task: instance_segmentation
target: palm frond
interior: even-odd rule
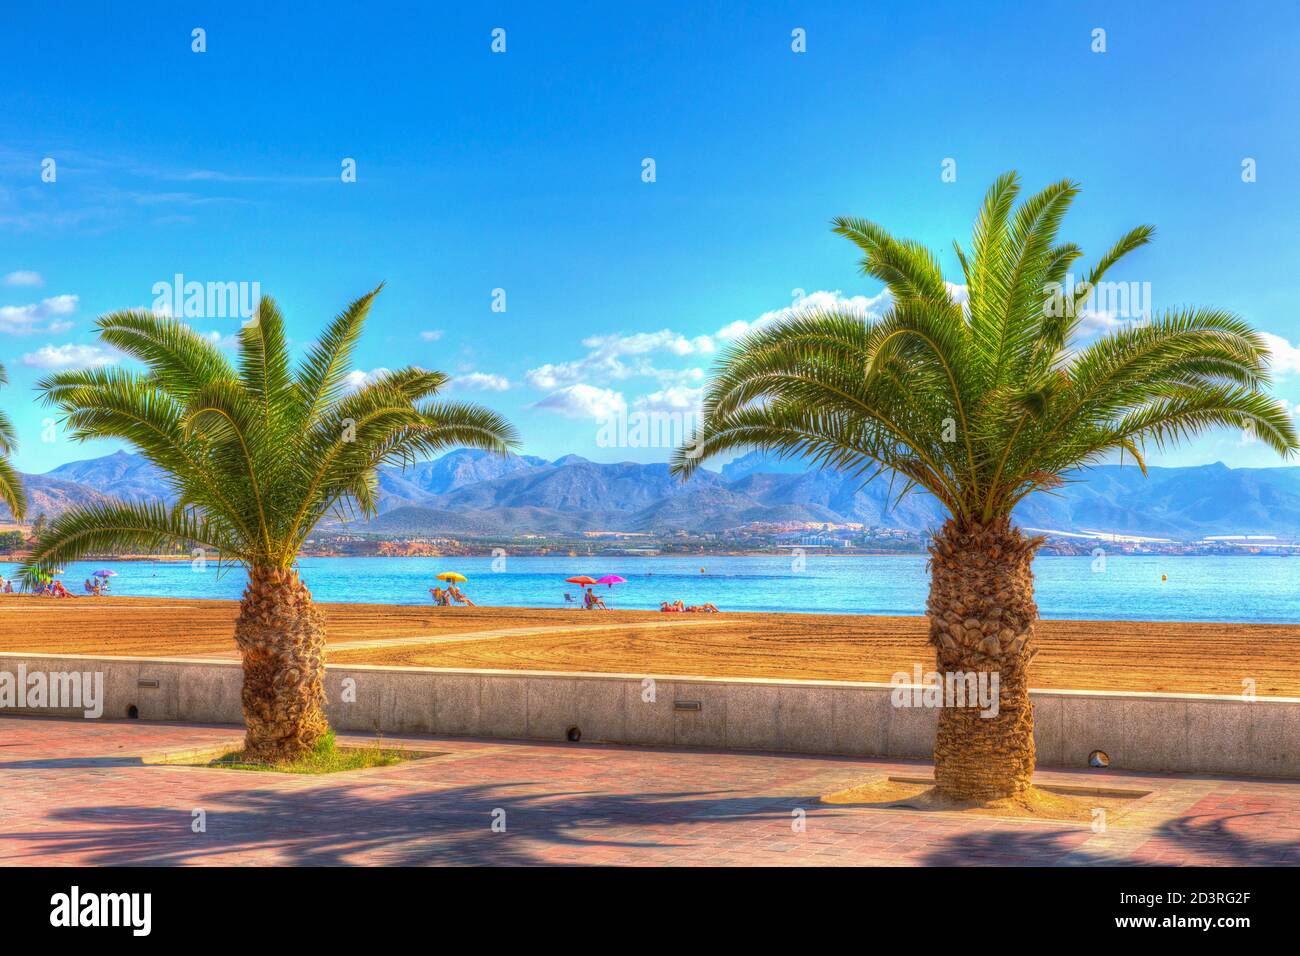
[[[27,497],[20,476],[7,458],[0,456],[0,501],[9,507],[15,521],[22,521],[25,517],[27,505]]]
[[[318,415],[341,395],[353,354],[372,304],[383,287],[382,282],[378,287],[353,302],[330,323],[314,345],[297,376],[297,385],[302,406],[301,426],[305,428],[315,423]]]
[[[159,385],[173,395],[182,399],[191,391],[213,380],[232,377],[232,367],[215,344],[179,320],[141,310],[129,310],[107,314],[96,321],[101,341],[144,363]]]
[[[20,574],[26,582],[88,555],[120,549],[136,549],[147,552],[165,543],[174,542],[198,544],[224,555],[238,556],[238,544],[229,540],[226,531],[210,519],[186,510],[169,507],[161,503],[132,503],[112,501],[87,504],[56,517],[42,533],[35,547],[22,564]]]

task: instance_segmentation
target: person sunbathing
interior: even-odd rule
[[[684,603],[680,598],[670,604],[669,602],[661,602],[661,612],[682,612],[686,610]]]
[[[684,611],[696,613],[718,613],[719,609],[713,603],[705,603],[705,604],[686,607]]]
[[[448,606],[449,604],[447,593],[437,586],[428,589],[436,606]]]
[[[61,581],[55,581],[51,587],[51,592],[53,596],[60,598],[67,598],[72,596],[70,592],[65,588]]]
[[[600,596],[596,595],[592,589],[589,589],[588,593],[589,597],[589,607],[593,609],[608,610],[609,608]]]
[[[469,599],[453,584],[448,589],[449,596],[458,603],[473,607],[477,605]]]

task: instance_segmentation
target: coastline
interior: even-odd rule
[[[530,557],[575,560],[632,560],[732,558],[791,558],[791,551],[728,551],[646,554],[560,554],[553,551],[530,551],[509,552],[511,557]],[[419,560],[469,558],[491,558],[495,556],[492,550],[471,550],[462,553],[432,554],[381,554],[377,553],[303,552],[298,558],[319,559],[342,559]],[[1269,552],[1240,548],[1222,551],[1172,552],[1154,550],[1129,552],[1116,551],[1111,554],[1128,556],[1140,555],[1174,559],[1209,557],[1252,558],[1300,557],[1300,551]],[[849,549],[811,550],[807,556],[821,560],[827,558],[882,558],[928,555],[927,550],[856,551]],[[131,555],[91,556],[81,559],[86,563],[188,563],[195,559],[189,555]],[[1057,558],[1071,557],[1080,558],[1086,555],[1044,550],[1037,557]],[[26,556],[22,554],[0,554],[0,563],[20,564]]]
[[[565,608],[582,599],[569,577],[618,573],[626,582],[596,590],[614,609],[658,611],[662,602],[713,603],[723,612],[906,616],[924,612],[930,577],[925,554],[900,554],[869,560],[844,555],[838,562],[823,556],[712,556],[695,554],[686,557],[544,556],[423,557],[418,560],[360,560],[353,556],[301,558],[297,566],[316,601],[414,607],[430,607],[429,588],[438,572],[457,571],[469,579],[464,593],[478,605],[506,608]],[[1295,563],[1271,555],[1252,562],[1206,557],[1175,559],[1165,555],[1109,555],[1103,560],[1042,554],[1035,562],[1035,596],[1040,617],[1053,620],[1118,620],[1258,624],[1288,624],[1300,621],[1300,597],[1293,589]],[[122,555],[115,565],[92,559],[65,566],[62,581],[81,598],[85,579],[103,568],[114,568],[111,593],[122,597],[239,600],[247,579],[240,564]],[[0,574],[7,579],[20,573],[16,563],[0,561]]]

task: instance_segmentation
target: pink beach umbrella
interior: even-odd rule
[[[625,583],[627,579],[621,576],[615,575],[606,575],[599,579],[595,583],[604,584],[612,588],[613,585],[617,583]]]

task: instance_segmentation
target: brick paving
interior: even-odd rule
[[[1202,776],[1050,771],[1039,774],[1042,782],[1152,791],[1121,813],[1110,812],[1104,833],[1088,825],[820,805],[815,796],[872,777],[929,772],[918,762],[445,738],[390,738],[384,742],[440,751],[440,756],[349,774],[313,777],[143,764],[141,756],[238,740],[239,728],[174,724],[0,717],[0,863],[7,865],[338,865],[608,864],[619,865],[921,865],[1300,864],[1300,782]],[[194,833],[195,810],[205,811],[206,831]]]

